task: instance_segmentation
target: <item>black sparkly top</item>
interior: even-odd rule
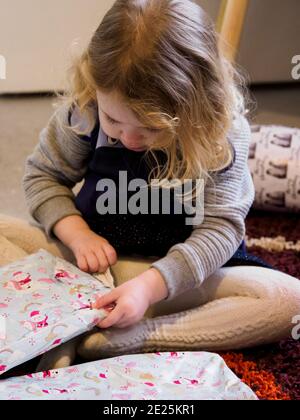
[[[118,140],[108,138],[100,126],[98,118],[90,136],[81,136],[81,140],[91,142],[91,152],[89,157],[88,166],[83,185],[75,199],[76,206],[85,220],[93,231],[107,239],[116,250],[118,254],[163,257],[173,245],[183,242],[191,235],[193,227],[185,223],[185,219],[192,216],[185,213],[183,205],[181,214],[175,214],[174,209],[171,204],[170,214],[162,214],[161,207],[159,214],[131,214],[127,211],[127,214],[100,214],[97,210],[97,200],[104,191],[97,191],[97,184],[100,180],[107,179],[113,180],[116,186],[117,210],[118,208],[118,192],[124,192],[119,190],[119,171],[126,171],[128,184],[131,180],[138,178],[148,181],[148,177],[150,170],[149,164],[144,158],[146,152],[135,152],[124,147]],[[241,265],[255,265],[270,267],[267,263],[256,257],[247,253],[244,240],[234,255],[224,266]],[[160,164],[164,164],[165,156],[162,152],[158,152],[157,157]],[[128,200],[133,193],[126,191]],[[151,200],[149,193],[149,209]],[[72,117],[69,113],[69,122]],[[171,197],[174,197],[171,189]]]

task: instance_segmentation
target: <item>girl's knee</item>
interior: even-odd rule
[[[272,337],[272,341],[281,339],[290,336],[294,327],[293,321],[296,316],[300,315],[300,281],[296,278],[277,270],[268,268],[253,266],[238,266],[222,268],[215,273],[211,278],[207,279],[208,286],[206,285],[210,295],[209,300],[236,297],[249,298],[252,305],[256,312],[261,324],[265,326]]]
[[[285,298],[285,305],[288,311],[290,311],[292,316],[300,314],[300,280],[296,278],[279,271],[278,271],[273,275],[277,277],[280,290],[282,290]]]
[[[292,337],[296,317],[299,317],[300,313],[300,280],[280,271],[269,269],[265,269],[269,271],[269,280],[272,284],[272,294],[270,294],[268,303],[270,308],[270,312],[273,316],[274,322],[274,330],[277,331],[278,336],[278,340],[290,337]]]
[[[213,289],[212,292],[216,293],[218,297],[240,296],[245,297],[251,297],[259,299],[275,299],[279,297],[283,294],[288,296],[292,293],[297,299],[300,292],[300,280],[278,270],[257,266],[236,266],[234,267],[228,267],[220,269],[208,279],[209,287]]]
[[[300,280],[281,271],[273,269],[261,267],[248,267],[252,272],[253,283],[256,284],[258,292],[258,297],[267,301],[268,301],[273,311],[283,315],[289,321],[295,314],[300,313]]]

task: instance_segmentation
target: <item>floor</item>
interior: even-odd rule
[[[30,220],[21,186],[21,181],[25,159],[33,150],[38,141],[39,133],[46,124],[54,110],[52,106],[55,98],[49,95],[0,96],[0,186],[0,212]],[[277,124],[291,126],[300,128],[300,84],[291,84],[276,86],[259,86],[251,88],[251,96],[254,103],[251,107],[252,111],[249,118],[252,123],[265,124]]]

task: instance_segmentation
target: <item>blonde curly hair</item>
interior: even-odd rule
[[[246,87],[244,78],[222,54],[219,47],[219,36],[212,21],[200,6],[188,0],[117,0],[108,12],[95,32],[87,48],[72,64],[68,72],[69,87],[60,98],[67,106],[77,106],[80,112],[87,117],[89,123],[85,133],[75,126],[71,129],[78,134],[85,134],[91,130],[95,124],[95,113],[91,111],[97,100],[96,90],[108,93],[116,90],[141,123],[161,129],[161,133],[155,143],[148,147],[147,155],[152,156],[157,164],[153,169],[156,179],[176,179],[182,182],[187,179],[200,179],[207,180],[210,172],[219,171],[229,166],[233,158],[234,152],[228,139],[228,134],[234,117],[238,114],[245,114]],[[164,167],[159,166],[155,154],[156,149],[166,153],[167,162]]]

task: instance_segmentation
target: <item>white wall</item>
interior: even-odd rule
[[[69,62],[72,43],[76,38],[79,44],[79,49],[85,46],[106,12],[113,4],[115,0],[0,0],[0,54],[6,58],[6,80],[0,80],[0,93],[19,92],[51,91],[57,89],[63,89],[64,85],[65,70]],[[251,0],[242,37],[238,63],[247,70],[252,82],[291,81],[291,56],[300,54],[300,0]],[[195,0],[204,7],[213,18],[217,17],[221,0]]]
[[[86,45],[92,34],[96,29],[105,13],[113,5],[114,0],[0,0],[0,54],[6,58],[6,80],[0,80],[0,92],[16,92],[47,91],[62,88],[65,71],[70,55],[71,43],[77,39],[81,48]]]
[[[239,51],[237,58],[238,64],[248,73],[250,81],[256,83],[285,82],[294,82],[291,75],[292,67],[292,58],[296,55],[300,55],[300,0],[250,0],[243,29]],[[195,0],[209,12],[212,17],[216,20],[221,3],[221,0]]]
[[[238,58],[240,65],[247,69],[254,82],[293,82],[291,73],[293,66],[291,62],[293,56],[300,55],[300,0],[250,0],[248,11],[241,40],[240,51]]]

